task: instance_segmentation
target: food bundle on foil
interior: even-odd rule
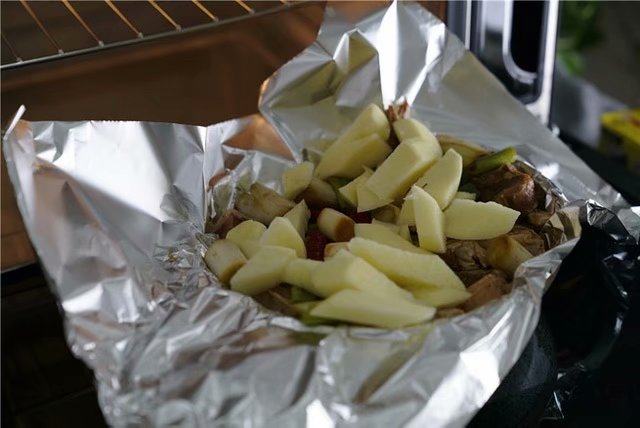
[[[3,142],[8,167],[23,218],[40,259],[64,310],[68,341],[74,353],[95,371],[101,408],[112,425],[255,426],[463,426],[489,398],[520,355],[537,324],[543,292],[581,232],[576,213],[588,200],[614,210],[626,205],[620,197],[519,104],[436,18],[416,3],[396,3],[355,23],[328,7],[317,41],[279,70],[265,83],[260,102],[261,114],[204,127],[140,122],[29,122],[14,120]],[[297,308],[301,319],[263,300],[264,305],[234,289],[253,295],[273,286],[274,264],[307,254],[308,248],[298,246],[310,213],[275,192],[299,199],[312,180],[318,180],[318,167],[325,176],[340,175],[349,179],[328,187],[337,200],[326,204],[316,222],[320,231],[340,242],[341,222],[349,225],[346,242],[331,254],[336,270],[326,269],[325,279],[351,268],[357,255],[375,254],[364,263],[376,264],[376,249],[402,256],[401,246],[415,246],[414,257],[440,257],[443,234],[433,235],[433,226],[398,222],[406,200],[393,200],[409,191],[410,213],[458,207],[461,224],[446,236],[486,240],[510,231],[521,212],[539,214],[536,236],[546,251],[535,251],[513,237],[505,242],[528,253],[520,267],[501,261],[512,288],[467,310],[446,313],[440,308],[404,301],[417,317],[387,322],[349,316],[354,296],[339,299],[327,292],[333,306],[320,312],[321,302]],[[488,224],[499,218],[508,225],[489,234],[468,238],[468,206],[481,206],[482,179],[466,190],[458,187],[460,180],[474,184],[473,167],[488,159],[492,169],[503,168],[514,178],[525,176],[536,186],[535,208],[503,207],[518,194],[492,210]],[[406,170],[383,166],[398,148],[416,144],[393,123],[413,123],[406,132],[428,132],[436,147],[459,149],[441,152],[427,163],[466,166],[455,179],[432,173],[437,189],[392,181]],[[377,110],[389,129],[381,144],[397,143],[386,152],[375,137],[363,146],[372,149],[368,175],[338,154],[320,168],[326,147],[362,116]],[[267,223],[255,228],[263,241],[245,243],[247,231],[222,241],[225,233],[242,223],[237,220]],[[285,200],[282,212],[273,212],[274,203],[256,211],[256,190]],[[378,206],[361,207],[364,199],[350,179],[367,179]],[[344,213],[352,210],[381,216],[371,226],[361,227]],[[296,289],[297,294],[314,291],[313,285],[335,287],[320,280]],[[250,269],[254,254],[275,260]],[[223,258],[208,253],[209,271],[204,253],[218,245]],[[352,278],[373,278],[354,268]],[[322,184],[304,202],[322,195]],[[283,142],[296,162],[283,157]],[[399,288],[395,300],[411,294]],[[369,306],[377,314],[376,297]],[[362,297],[366,291],[346,290]]]

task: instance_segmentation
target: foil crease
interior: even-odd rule
[[[320,139],[333,138],[370,102],[389,104],[405,98],[411,104],[412,114],[438,133],[445,133],[495,149],[514,144],[525,163],[542,173],[536,180],[565,202],[591,199],[608,208],[624,207],[625,201],[521,106],[434,16],[415,3],[394,3],[383,10],[352,23],[329,6],[317,41],[275,73],[265,84],[259,107],[262,114],[205,127],[143,122],[31,122],[14,120],[2,142],[8,169],[27,230],[64,313],[68,342],[74,353],[94,371],[101,409],[111,425],[252,426],[464,426],[484,404],[522,353],[537,323],[542,293],[577,240],[564,230],[566,215],[553,226],[564,236],[559,246],[523,264],[517,271],[512,294],[463,316],[396,331],[357,327],[308,327],[291,318],[268,311],[249,298],[224,289],[204,265],[202,254],[216,236],[204,233],[206,219],[215,218],[232,205],[236,189],[257,180],[277,189],[281,172],[290,164],[283,143],[297,160]]]

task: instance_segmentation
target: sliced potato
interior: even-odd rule
[[[290,261],[286,267],[283,274],[282,279],[283,282],[299,287],[313,294],[317,294],[311,279],[311,275],[316,268],[321,265],[320,261],[296,258],[296,259]]]
[[[457,288],[450,288],[430,289],[422,287],[418,287],[414,288],[408,288],[413,294],[416,299],[417,300],[430,306],[438,308],[447,308],[457,306],[465,302],[471,295],[468,291]]]
[[[427,142],[431,145],[439,145],[437,139],[424,124],[415,119],[407,118],[409,119],[399,119],[393,122],[393,127],[396,135],[401,142],[411,139],[419,139]],[[440,151],[440,156],[442,155],[442,151]]]
[[[259,243],[263,246],[279,246],[293,249],[299,258],[306,258],[306,249],[304,241],[288,219],[283,217],[276,217],[262,236]]]
[[[357,207],[358,203],[357,196],[357,188],[359,184],[364,182],[371,174],[370,172],[365,170],[362,174],[350,182],[346,185],[339,188],[338,191],[343,198],[345,200],[353,207]]]
[[[266,226],[258,221],[252,220],[246,220],[228,231],[226,235],[226,239],[232,241],[240,248],[244,255],[248,258],[252,257],[258,250],[260,245],[259,241],[261,237],[266,230]]]
[[[245,264],[247,260],[237,245],[232,241],[224,239],[220,239],[213,242],[206,252],[204,258],[206,264],[218,278],[222,283],[227,284],[236,271]]]
[[[303,162],[285,171],[282,176],[283,192],[284,196],[289,199],[293,199],[300,193],[307,188],[310,183],[313,176],[314,163],[306,161],[308,162]]]
[[[460,184],[463,166],[462,162],[462,158],[454,149],[449,149],[442,158],[441,158],[432,166],[424,174],[414,185],[421,187],[429,193],[436,201],[441,210],[446,208],[454,197]]]
[[[520,265],[534,256],[516,240],[508,236],[502,236],[491,240],[487,244],[487,259],[490,265],[507,273],[512,276]]]
[[[465,167],[471,164],[479,157],[487,154],[488,151],[477,145],[449,135],[443,134],[438,134],[437,139],[443,151],[446,151],[453,148],[457,153],[461,155],[463,162],[463,166]]]
[[[354,235],[354,221],[349,217],[331,208],[325,208],[320,213],[317,220],[317,224],[320,231],[331,240],[339,242],[350,240]]]
[[[256,220],[268,226],[275,217],[284,215],[288,211],[295,206],[295,203],[283,197],[271,189],[259,183],[253,183],[248,192],[240,192],[236,200],[235,205],[238,211],[246,217],[250,219]]]
[[[409,198],[413,200],[414,215],[416,223],[416,228],[420,247],[431,252],[442,253],[446,252],[446,239],[444,231],[445,226],[444,221],[444,217],[435,199],[428,193],[420,187],[413,186]]]
[[[467,192],[461,191],[457,191],[454,197],[454,199],[463,199],[474,200],[474,202],[476,198],[476,194],[474,193]]]
[[[381,207],[389,204],[393,202],[391,198],[379,198],[366,184],[366,180],[358,184],[356,189],[357,193],[357,202],[358,204],[357,211],[360,212],[370,211]],[[365,174],[366,173],[370,176],[374,173],[370,170],[365,170]]]
[[[413,200],[410,198],[405,198],[401,208],[400,212],[396,221],[397,224],[405,224],[411,226],[415,226],[415,219],[413,205]]]
[[[381,199],[389,199],[394,200],[404,195],[411,186],[441,155],[440,147],[436,141],[432,142],[418,139],[409,139],[400,143],[389,156],[368,179],[365,184],[372,191]]]
[[[400,226],[396,224],[378,220],[375,218],[373,218],[371,224],[374,224],[386,227],[388,229],[397,234],[399,233]]]
[[[327,297],[341,290],[349,288],[375,293],[387,296],[394,296],[406,299],[411,299],[413,298],[409,292],[400,288],[392,281],[364,260],[349,253],[343,250],[336,255],[324,262],[312,272],[312,280],[314,288],[320,296]]]
[[[314,177],[307,188],[298,196],[298,199],[305,200],[308,206],[317,208],[334,207],[338,207],[338,198],[332,186],[326,182]]]
[[[350,322],[377,327],[393,329],[428,321],[435,315],[435,309],[398,298],[350,289],[345,289],[333,295],[313,308],[310,313],[312,316]]]
[[[517,211],[494,202],[477,202],[469,200],[459,199],[454,199],[448,208],[444,211],[445,223],[445,233],[447,237],[463,240],[476,240],[491,239],[507,233],[512,229],[520,213]]]
[[[326,260],[336,255],[342,250],[348,250],[348,242],[333,242],[335,243],[330,243],[325,246],[324,251],[324,260]]]
[[[316,169],[316,176],[322,179],[331,176],[333,167],[332,162],[340,160],[343,155],[350,152],[353,142],[368,136],[375,134],[384,142],[389,138],[390,132],[390,126],[384,112],[376,104],[371,104],[362,111],[351,125],[344,131],[342,135],[325,150],[323,157]],[[363,165],[362,161],[359,165]]]
[[[354,229],[355,233],[355,236],[373,241],[396,248],[407,251],[421,254],[426,253],[426,251],[417,247],[386,227],[378,224],[368,224],[364,223],[362,224],[356,224]]]
[[[432,254],[420,254],[413,252],[405,251],[369,240],[356,237],[349,242],[349,249],[351,253],[360,257],[385,274],[399,285],[413,290],[422,288],[431,289],[452,288],[465,290],[464,284],[439,256]]]
[[[399,227],[398,233],[402,238],[411,243],[412,243],[412,241],[409,226],[408,224],[401,224],[397,226]]]
[[[335,177],[354,178],[361,174],[364,166],[371,167],[375,167],[384,161],[391,152],[391,147],[376,134],[372,134],[365,137],[352,141],[347,145],[342,146],[340,150],[334,149],[334,144],[325,152],[320,161],[316,170],[316,176],[321,179],[325,179],[329,177]]]
[[[400,212],[400,209],[396,206],[390,204],[377,209],[372,213],[372,217],[376,220],[387,223],[395,223]]]
[[[296,252],[290,248],[271,246],[262,246],[258,252],[243,266],[234,274],[230,281],[232,290],[249,295],[255,295],[274,287],[278,285],[282,280],[283,272],[290,261],[296,257]]]
[[[287,218],[298,232],[300,236],[304,239],[307,229],[310,216],[310,211],[305,201],[303,200],[283,216]]]

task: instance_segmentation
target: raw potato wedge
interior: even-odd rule
[[[465,290],[464,284],[439,256],[432,254],[421,254],[405,251],[372,241],[356,237],[349,242],[349,252],[364,259],[399,285],[413,290],[422,288],[431,289],[453,288],[454,289]]]
[[[310,183],[313,176],[314,164],[311,162],[305,161],[285,171],[282,176],[283,192],[284,196],[289,199],[293,199],[300,193],[307,188]]]
[[[346,185],[338,189],[338,191],[343,198],[345,200],[353,207],[357,207],[358,203],[357,196],[357,188],[359,184],[364,182],[371,174],[370,172],[365,170],[362,174],[350,182]]]
[[[422,287],[418,288],[409,288],[409,289],[417,300],[430,306],[438,308],[446,308],[458,306],[466,301],[471,295],[468,291],[456,288],[452,288],[430,289]]]
[[[393,122],[393,127],[396,135],[401,142],[411,139],[419,139],[427,142],[431,145],[437,145],[440,151],[438,156],[443,156],[437,139],[424,124],[415,119],[408,119],[399,119]]]
[[[378,220],[375,218],[373,218],[371,224],[379,225],[385,227],[393,232],[397,234],[399,233],[400,226],[396,224]]]
[[[350,240],[354,235],[354,221],[349,217],[331,208],[325,208],[320,213],[317,220],[317,224],[319,229],[322,233],[333,241],[341,242]]]
[[[313,308],[310,312],[312,316],[350,322],[377,327],[393,329],[428,321],[435,315],[435,309],[398,298],[393,298],[357,290],[345,289],[333,295]]]
[[[299,287],[313,294],[318,294],[313,286],[311,277],[313,272],[323,262],[307,259],[294,259],[289,262],[284,271],[282,278],[283,282]]]
[[[324,251],[324,260],[327,260],[332,257],[336,255],[342,250],[347,250],[348,252],[348,243],[346,242],[333,242],[335,243],[330,243],[325,246]]]
[[[398,225],[399,228],[398,233],[402,238],[411,243],[412,243],[412,241],[410,231],[408,224],[402,224]]]
[[[320,208],[329,207],[338,207],[338,198],[332,186],[326,182],[314,177],[307,188],[298,196],[298,199],[305,200],[308,206]]]
[[[304,239],[307,229],[310,216],[310,211],[305,201],[303,200],[283,216],[287,218],[298,232],[300,236]]]
[[[306,249],[304,241],[288,219],[283,217],[276,217],[262,236],[259,243],[263,246],[279,246],[293,249],[299,258],[306,258]]]
[[[463,162],[463,166],[465,167],[471,164],[479,157],[487,154],[488,151],[477,145],[446,134],[439,134],[437,139],[443,151],[446,151],[453,148],[457,153],[461,155]]]
[[[370,189],[366,186],[366,180],[364,180],[358,184],[356,189],[358,206],[356,211],[363,212],[373,210],[389,204],[393,202],[391,198],[380,198]],[[365,174],[367,174],[367,179],[374,173],[370,170],[365,168]]]
[[[268,226],[275,217],[283,215],[294,207],[295,203],[283,197],[271,189],[266,187],[259,183],[253,183],[248,192],[240,192],[237,198],[235,206],[237,210],[245,216],[250,219],[256,220]]]
[[[364,260],[346,251],[342,250],[336,255],[324,262],[312,272],[312,278],[313,286],[319,296],[327,297],[344,289],[350,288],[368,292],[374,294],[380,294],[384,296],[394,296],[403,299],[413,299],[412,294],[400,288],[392,281]]]
[[[442,154],[440,147],[435,139],[431,142],[419,139],[408,139],[399,144],[390,155],[378,168],[366,182],[366,186],[380,198],[394,200],[404,195],[411,186]]]
[[[400,212],[400,209],[394,205],[390,204],[377,209],[372,213],[373,218],[382,222],[389,223],[395,223]]]
[[[460,183],[463,165],[462,158],[455,150],[449,149],[442,158],[441,158],[432,166],[427,171],[414,185],[421,187],[429,193],[437,202],[441,210],[445,209],[454,198]]]
[[[487,247],[487,259],[490,265],[507,273],[512,277],[518,267],[524,262],[532,258],[532,254],[516,240],[508,236],[501,236],[488,242]]]
[[[266,230],[266,226],[258,221],[252,220],[246,220],[233,228],[227,232],[226,239],[235,243],[241,250],[246,257],[250,258],[258,251],[260,246],[259,241],[261,237]]]
[[[459,199],[454,199],[448,208],[444,211],[445,223],[445,233],[447,237],[463,240],[478,240],[491,239],[507,233],[512,229],[520,213],[517,211],[494,202],[477,202],[469,200]]]
[[[206,252],[204,258],[207,265],[215,274],[222,283],[227,284],[236,271],[245,264],[247,260],[237,245],[232,241],[224,239],[220,239],[213,242]]]
[[[316,176],[321,179],[326,178],[334,174],[332,162],[340,159],[345,154],[349,154],[352,150],[353,142],[368,136],[375,134],[383,143],[389,138],[390,132],[390,125],[384,112],[376,104],[369,104],[358,116],[355,120],[338,139],[325,150],[322,158],[315,171]],[[359,166],[364,165],[361,161]]]
[[[418,238],[420,248],[433,252],[442,253],[446,252],[446,242],[444,216],[440,209],[436,200],[428,193],[420,187],[414,186],[411,191],[409,198],[413,199],[414,216],[416,223],[416,227]]]
[[[372,134],[365,137],[352,141],[340,150],[335,150],[333,145],[325,152],[317,168],[316,176],[321,179],[325,179],[329,177],[335,177],[354,178],[361,174],[364,166],[371,167],[375,167],[382,163],[391,152],[391,147],[376,134]]]
[[[283,273],[288,263],[296,257],[295,251],[289,248],[270,246],[263,246],[248,262],[235,273],[230,282],[232,290],[249,295],[255,295],[274,287],[278,285],[282,280]]]
[[[382,244],[410,252],[422,254],[427,253],[426,251],[415,246],[394,232],[384,226],[376,224],[356,224],[354,229],[356,237],[367,239]]]
[[[413,200],[409,198],[405,198],[401,208],[400,212],[396,221],[397,224],[405,224],[411,226],[415,226],[415,221],[413,205]]]
[[[476,198],[476,194],[474,193],[467,192],[461,191],[457,191],[454,197],[454,199],[461,199],[474,200],[474,202]]]

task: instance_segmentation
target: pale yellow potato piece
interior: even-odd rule
[[[306,258],[306,249],[304,241],[288,219],[283,217],[276,217],[271,223],[260,239],[260,244],[264,246],[277,246],[290,248],[294,250],[299,258]]]
[[[380,198],[394,200],[404,195],[411,186],[441,155],[441,151],[437,141],[433,142],[417,139],[409,139],[400,143],[389,156],[377,169],[373,174],[366,182],[366,186]]]
[[[227,232],[226,238],[236,244],[247,258],[251,258],[258,250],[260,246],[259,241],[261,237],[266,230],[267,229],[265,225],[255,220],[246,220],[233,228]]]
[[[396,221],[397,224],[405,224],[411,226],[415,226],[415,219],[414,214],[413,203],[412,199],[405,198],[401,208],[400,212]]]
[[[373,224],[383,226],[395,233],[399,235],[399,232],[400,226],[396,224],[378,220],[375,218],[373,218],[371,224]]]
[[[354,235],[354,222],[351,218],[340,212],[331,208],[325,208],[320,213],[317,219],[317,224],[319,231],[332,240],[340,242],[350,240]]]
[[[501,236],[492,240],[487,243],[487,259],[490,265],[507,273],[512,276],[520,265],[534,256],[516,240],[508,236]]]
[[[465,167],[469,165],[479,157],[488,154],[488,151],[477,145],[446,134],[439,134],[437,138],[443,151],[453,149],[460,154],[463,160],[463,166]]]
[[[442,253],[446,252],[446,244],[444,216],[438,205],[437,201],[428,193],[420,187],[413,186],[409,198],[413,199],[414,216],[416,223],[416,229],[420,248],[433,252]]]
[[[350,252],[368,262],[386,275],[400,286],[413,289],[418,288],[436,289],[445,288],[452,288],[465,290],[464,284],[439,256],[432,254],[421,254],[402,250],[362,238],[356,237],[350,241],[349,246]]]
[[[372,214],[373,219],[383,222],[388,223],[395,223],[400,212],[400,209],[396,206],[391,204],[379,208],[375,210]]]
[[[227,284],[236,271],[242,267],[246,263],[247,259],[243,254],[238,246],[232,241],[224,239],[220,239],[213,242],[206,252],[204,258],[206,264],[222,283]]]
[[[462,199],[475,200],[476,198],[476,194],[474,193],[467,192],[461,191],[459,191],[455,193],[454,199]]]
[[[299,195],[298,199],[305,200],[308,206],[319,208],[329,207],[334,207],[338,206],[338,199],[336,193],[331,185],[328,183],[315,177],[313,177],[308,187]]]
[[[414,185],[421,187],[429,193],[436,201],[441,210],[445,209],[454,198],[460,183],[463,165],[461,156],[455,150],[449,149],[434,165],[430,167],[420,179]]]
[[[231,289],[238,292],[249,295],[255,295],[274,287],[278,285],[282,280],[284,271],[289,262],[296,257],[296,252],[289,248],[274,246],[262,246],[258,252],[242,267],[237,271],[230,281]]]
[[[310,216],[310,211],[305,201],[303,200],[283,216],[287,218],[298,232],[301,238],[305,238],[309,220]]]
[[[408,288],[417,300],[432,307],[441,308],[445,308],[457,306],[465,302],[471,295],[468,291],[457,288],[450,288],[430,289],[423,287],[416,287],[412,288]]]
[[[357,196],[357,186],[362,183],[373,173],[369,170],[365,170],[362,174],[344,186],[340,187],[338,191],[347,202],[353,207],[357,207],[358,203]]]
[[[289,262],[284,271],[282,278],[282,282],[283,282],[300,287],[311,293],[316,294],[316,290],[313,286],[311,277],[314,270],[321,265],[320,261],[305,259],[301,259],[297,258]]]
[[[381,164],[391,152],[391,147],[376,134],[372,134],[357,140],[352,141],[348,144],[343,146],[339,151],[334,149],[334,144],[325,152],[320,161],[316,170],[316,176],[322,179],[335,176],[349,178],[354,178],[361,174],[364,166],[371,167],[375,167]]]
[[[389,296],[383,296],[358,290],[346,289],[331,296],[314,307],[310,312],[311,316],[350,322],[358,324],[391,329],[399,328],[424,322],[431,320],[435,314],[434,308],[414,303],[398,298],[393,298]]]
[[[411,243],[412,243],[412,241],[409,226],[408,224],[402,224],[398,225],[399,228],[398,233],[401,237]]]
[[[412,294],[400,288],[392,281],[364,260],[351,254],[347,251],[341,250],[338,254],[326,261],[313,271],[312,276],[312,281],[317,295],[326,297],[346,288],[356,289],[369,292],[399,297],[405,299],[413,299]]]
[[[389,138],[390,132],[390,126],[385,113],[376,104],[371,104],[364,109],[350,126],[346,129],[344,133],[325,150],[322,158],[317,167],[315,172],[316,176],[322,179],[335,175],[335,161],[341,161],[342,156],[349,157],[354,161],[353,152],[361,149],[362,142],[354,148],[354,142],[370,136],[373,134],[377,136],[379,141],[385,142]],[[364,165],[364,162],[360,162],[358,166]],[[353,177],[357,176],[361,170],[359,170]],[[383,146],[378,147],[380,150]]]
[[[285,171],[282,176],[283,192],[284,196],[289,199],[293,199],[300,194],[303,190],[307,188],[310,183],[313,176],[314,168],[314,163],[306,161],[299,164]]]
[[[366,182],[360,182],[357,187],[357,200],[358,204],[357,211],[362,212],[373,210],[389,204],[393,202],[393,200],[389,198],[379,198],[372,190],[367,187]]]
[[[409,119],[398,119],[392,124],[396,135],[401,142],[411,139],[419,139],[427,142],[434,146],[437,145],[439,152],[439,156],[442,156],[442,148],[441,150],[437,139],[425,125],[415,119],[407,118]]]
[[[333,242],[335,243],[330,243],[325,246],[324,251],[324,255],[323,253],[324,260],[328,260],[330,258],[335,256],[342,250],[347,250],[348,252],[348,242]]]
[[[424,250],[417,247],[386,227],[378,224],[368,224],[365,223],[361,224],[356,224],[354,230],[355,236],[373,241],[396,248],[403,250],[421,254],[428,253]]]
[[[517,211],[494,202],[478,202],[462,199],[454,199],[448,208],[444,211],[445,225],[445,233],[447,237],[464,240],[478,240],[491,239],[507,233],[512,229],[520,213]]]

